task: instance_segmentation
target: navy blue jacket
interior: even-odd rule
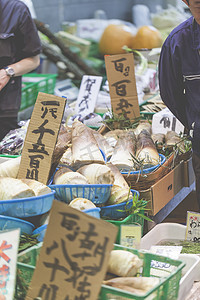
[[[175,28],[169,35],[165,41],[162,48],[159,63],[159,84],[161,97],[163,101],[172,112],[193,135],[192,137],[193,151],[200,156],[200,25],[197,24],[193,17],[191,17]]]
[[[41,45],[37,30],[33,20],[27,7],[22,1],[16,0],[0,0],[0,69],[6,66],[17,62],[25,58],[34,56],[40,53],[41,49]],[[0,93],[0,117],[7,117],[17,116],[20,107],[21,99],[21,76],[11,78],[7,85],[4,87]]]

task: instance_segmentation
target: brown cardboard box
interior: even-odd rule
[[[146,190],[140,191],[140,198],[141,198],[148,201],[148,214],[153,216],[157,214],[178,192],[184,187],[184,162],[182,161],[171,171],[157,182],[150,188]]]
[[[195,176],[192,164],[192,157],[191,157],[186,161],[184,161],[184,185],[185,187],[189,187],[195,180]]]

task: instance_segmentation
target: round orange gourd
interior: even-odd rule
[[[160,47],[162,44],[162,38],[160,33],[155,27],[144,25],[146,26],[141,26],[138,30],[135,36],[132,37],[132,41],[131,46],[132,49],[144,49],[142,48],[150,49]]]
[[[125,51],[121,48],[126,45],[126,46],[130,47],[133,35],[130,28],[126,25],[120,24],[109,24],[105,29],[100,39],[99,44],[99,50],[102,55],[108,54],[108,55],[125,53]]]

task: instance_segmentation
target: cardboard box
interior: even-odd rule
[[[148,214],[154,216],[173,198],[184,186],[184,162],[182,161],[172,170],[165,176],[148,189],[147,190],[139,191],[140,193],[140,198],[141,198],[148,201],[148,207],[147,205],[148,213]]]
[[[184,161],[184,185],[185,187],[189,187],[195,180],[195,176],[192,163],[192,157],[191,157],[186,161]]]

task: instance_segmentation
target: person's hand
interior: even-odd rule
[[[3,69],[0,69],[0,92],[4,87],[8,82],[9,82],[10,78],[6,73],[7,72]]]

